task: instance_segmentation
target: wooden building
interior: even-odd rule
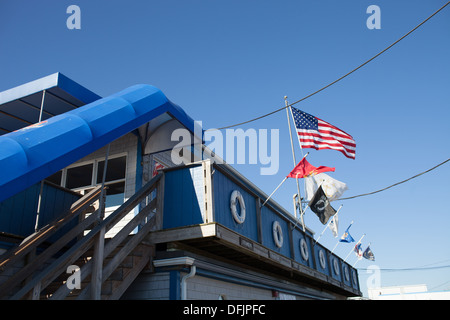
[[[303,231],[294,217],[272,199],[260,206],[268,196],[230,165],[214,163],[202,141],[202,132],[183,110],[169,101],[158,89],[150,86],[136,86],[103,99],[60,74],[55,74],[0,94],[0,166],[9,172],[0,177],[0,299],[7,299],[342,299],[360,295],[357,271],[315,240],[312,230]],[[173,163],[171,155],[178,143],[170,139],[175,129],[186,129],[195,143],[183,149],[183,165]],[[29,115],[37,111],[42,117],[32,120]],[[53,100],[47,109],[45,102],[49,95]]]

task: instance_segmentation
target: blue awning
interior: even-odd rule
[[[0,92],[0,135],[15,131],[22,128],[39,122],[39,118],[46,120],[53,116],[58,115],[77,108],[100,99],[101,97],[60,73],[58,72],[24,84],[11,89]]]
[[[41,122],[4,135],[0,136],[0,202],[34,184],[129,132],[133,131],[156,117],[165,113],[176,119],[191,132],[195,133],[194,127],[195,123],[180,107],[174,104],[157,88],[149,85],[136,85],[118,93],[48,119]]]

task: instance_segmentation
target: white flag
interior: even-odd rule
[[[320,185],[321,185],[324,192],[329,201],[334,201],[341,197],[344,191],[348,189],[346,184],[335,179],[331,177],[324,173],[320,173],[313,176],[305,177],[305,181],[306,197],[307,200],[311,200]]]
[[[332,232],[334,237],[338,237],[338,213],[336,213],[331,219],[331,220],[328,226]]]

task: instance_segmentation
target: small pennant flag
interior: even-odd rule
[[[338,213],[336,213],[331,219],[331,220],[328,226],[330,229],[334,237],[337,238],[338,236]]]
[[[371,261],[375,261],[375,258],[373,253],[370,248],[370,244],[369,244],[365,251],[364,251],[362,256],[366,259],[370,260]]]
[[[304,178],[309,176],[313,176],[323,172],[331,171],[335,171],[335,168],[327,167],[324,166],[316,167],[310,164],[306,159],[307,158],[303,158],[294,168],[289,174],[287,177],[292,178]]]
[[[330,204],[321,186],[320,185],[317,191],[314,196],[308,204],[311,210],[318,216],[321,223],[325,225],[328,222],[329,218],[335,215],[336,211]]]
[[[361,248],[361,243],[357,243],[354,248],[354,251],[359,261],[361,258],[362,260],[363,252]]]
[[[355,241],[352,237],[349,232],[349,230],[352,224],[349,225],[349,226],[341,237],[339,241],[341,242],[345,242],[348,243],[355,242]]]
[[[310,200],[313,196],[320,185],[321,185],[329,201],[334,201],[341,197],[342,195],[348,188],[346,184],[333,178],[328,175],[324,173],[320,173],[313,176],[305,177],[305,183],[306,199]]]

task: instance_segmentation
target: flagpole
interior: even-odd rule
[[[277,187],[264,202],[261,206],[262,207],[263,207],[276,191],[280,188],[283,183],[287,180],[288,176],[286,176],[283,180]],[[310,153],[307,153],[307,154],[303,156],[302,160],[307,157],[306,156]]]
[[[291,148],[294,166],[294,168],[297,164],[293,142],[292,135],[291,123],[289,113],[288,106],[289,106],[287,98],[287,96],[284,96],[285,103],[286,107],[286,112],[288,123],[290,139],[291,144]],[[303,228],[304,230],[303,216],[302,218],[303,212],[301,205],[301,197],[298,179],[296,176],[296,182],[298,191],[300,214],[302,220]],[[295,211],[295,216],[297,216],[297,211]],[[303,158],[303,154],[303,150],[302,153]]]
[[[341,242],[341,241],[338,240],[338,241],[335,246],[332,250],[331,253],[335,252],[334,251]],[[350,228],[354,221],[351,221],[351,222],[348,228],[346,229],[348,230]]]
[[[287,100],[287,96],[285,96],[286,113],[287,113],[288,120],[290,133],[291,141],[292,152],[294,152],[290,123],[289,110],[294,124],[295,126],[295,120],[292,113],[292,109]],[[298,202],[299,200],[300,215],[303,227],[303,231],[305,232],[305,227],[304,220],[303,216],[305,212],[307,207],[303,211],[302,205],[298,180],[297,178],[297,185],[299,196]],[[303,149],[301,145],[300,141],[297,136],[297,138],[302,155],[303,157]],[[304,188],[306,191],[306,181],[304,181]]]
[[[269,196],[264,202],[261,206],[262,208],[272,196],[281,186],[287,179],[288,177],[286,176],[283,180],[277,187]]]
[[[328,227],[332,220],[339,212],[343,205],[341,205],[335,214],[331,217],[330,217],[329,221],[326,226],[323,230],[322,232],[317,239],[314,244],[316,244],[324,233]]]
[[[346,260],[352,252],[357,245],[360,244],[361,240],[365,237],[365,234],[363,234],[359,241],[356,243],[355,247],[353,247],[344,260],[345,263]]]
[[[299,220],[298,218],[296,223],[292,228],[292,230],[295,229],[295,228],[297,225],[299,221]],[[308,205],[306,206],[304,211],[306,211],[306,209],[310,206]],[[303,224],[303,231],[305,231],[305,225]],[[303,219],[302,222],[303,223]]]

